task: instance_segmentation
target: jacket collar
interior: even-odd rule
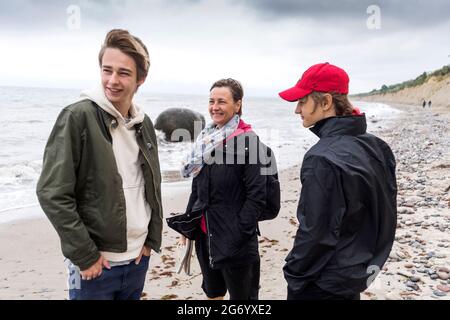
[[[354,136],[362,134],[366,132],[367,127],[365,114],[362,114],[358,116],[343,116],[326,118],[319,121],[310,129],[312,132],[320,138],[330,137],[331,136],[350,135]]]
[[[113,105],[106,97],[103,89],[100,85],[90,90],[86,90],[81,93],[80,98],[83,99],[88,99],[92,101],[96,104],[102,109],[110,115],[115,118],[116,123],[121,122],[127,129],[131,129],[134,126],[142,123],[145,117],[144,113],[136,104],[132,103],[130,110],[131,119],[128,123],[117,109]]]

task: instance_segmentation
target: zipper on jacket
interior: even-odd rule
[[[146,155],[144,149],[143,151],[141,146],[141,150],[144,156],[144,157],[148,163],[148,164],[150,168],[150,170],[152,170],[153,178],[153,183],[155,187],[155,191],[156,191],[156,187],[154,175],[153,170],[151,168],[151,166],[150,161]],[[158,197],[155,197],[160,208],[161,209],[162,209],[162,206],[160,202],[159,201]],[[160,214],[162,211],[162,210],[160,210]],[[159,217],[163,218],[162,216]]]
[[[205,213],[206,225],[208,241],[208,246],[209,262],[212,269],[214,265],[214,262],[212,258],[211,251],[211,239],[210,241],[211,236],[209,228],[209,224],[206,210]]]
[[[148,164],[149,168],[152,173],[152,179],[154,188],[156,193],[155,175],[151,165],[150,160],[147,155],[145,149],[142,145],[143,141],[142,140],[142,136],[141,129],[142,131],[142,127],[138,128],[136,132],[137,136],[137,142],[141,152],[143,155]],[[163,219],[162,214],[162,205],[159,200],[157,196],[155,196],[155,198],[159,207],[160,214],[160,218]],[[155,250],[157,253],[161,253],[162,251],[160,248],[159,251]]]
[[[156,191],[155,176],[151,166],[150,161],[146,154],[145,149],[142,145],[142,135],[141,131],[142,129],[142,125],[138,128],[136,128],[136,139],[140,150],[148,164],[149,167],[152,172],[152,177],[153,185],[155,189],[155,193]],[[162,206],[160,202],[159,201],[157,196],[155,196],[157,203],[159,207],[160,214],[160,218],[164,218],[161,216],[162,212]],[[160,248],[158,252],[158,250],[153,250],[160,254],[162,251]]]
[[[149,158],[147,156],[145,148],[143,148],[141,144],[142,142],[141,138],[142,134],[141,132],[142,128],[140,128],[137,133],[138,137],[138,144],[141,151],[144,157],[148,164],[150,169],[152,172],[153,184],[155,188],[155,192],[156,191],[156,187],[155,180],[154,176],[155,176],[153,171],[151,165]],[[158,197],[155,197],[160,208],[161,210],[162,208],[162,206],[158,199]],[[159,211],[162,212],[162,210]],[[163,218],[162,216],[161,218]]]
[[[109,125],[106,126],[107,130],[106,131],[107,136],[112,149],[113,141],[111,131],[117,128],[118,124],[117,119],[113,118],[105,111],[99,107],[98,108],[102,114],[104,122],[102,123],[106,124],[105,122],[109,120]],[[128,248],[127,229],[127,217],[126,213],[127,209],[125,195],[122,187],[120,187],[120,190],[118,190],[119,197],[121,201],[121,205],[123,209],[123,217],[125,226],[125,230],[124,235],[127,248]],[[114,164],[116,172],[119,178],[122,179],[119,173],[118,166],[115,155],[112,160]],[[123,185],[123,181],[120,179],[121,185]],[[115,152],[112,150],[113,154]]]
[[[143,152],[144,157],[148,163],[149,167],[152,172],[153,178],[153,184],[155,188],[155,193],[156,191],[156,187],[155,183],[153,170],[151,168],[150,162],[147,156],[146,155],[144,149],[143,151],[141,146],[140,146],[142,154]],[[157,196],[155,196],[155,198],[158,204],[160,211],[160,218],[164,218],[161,216],[162,210],[162,206],[159,201]],[[161,249],[158,251],[159,250],[155,250],[156,252],[160,254],[162,250]]]

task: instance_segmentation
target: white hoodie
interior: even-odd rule
[[[133,103],[130,110],[131,120],[127,123],[121,114],[112,104],[105,95],[102,86],[96,89],[82,92],[81,98],[91,100],[115,118],[118,125],[110,129],[110,133],[112,137],[112,146],[119,173],[122,179],[122,186],[126,203],[127,233],[127,251],[123,253],[100,252],[106,259],[112,262],[122,262],[134,259],[138,257],[145,242],[148,232],[148,227],[151,216],[151,209],[145,198],[145,182],[139,160],[139,148],[137,143],[134,125],[143,122],[145,115],[139,107]]]

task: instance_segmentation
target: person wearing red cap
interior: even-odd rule
[[[395,236],[397,211],[396,206],[397,189],[395,172],[396,162],[390,147],[382,140],[366,132],[366,119],[364,114],[352,106],[347,97],[349,78],[344,70],[328,63],[320,63],[312,66],[305,72],[295,86],[280,93],[280,97],[291,102],[297,101],[296,113],[300,115],[304,125],[321,139],[304,156],[300,175],[302,186],[297,213],[299,225],[292,249],[286,258],[286,263],[283,269],[288,288],[287,299],[292,300],[325,300],[360,299],[360,293],[366,289],[388,258]]]

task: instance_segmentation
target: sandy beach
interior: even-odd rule
[[[362,299],[450,299],[450,190],[450,113],[448,108],[425,110],[416,106],[392,105],[403,111],[394,122],[382,130],[372,131],[389,143],[393,150],[397,160],[398,198],[398,225],[395,243],[389,259],[382,271],[368,290],[362,294]],[[0,225],[0,299],[67,299],[66,271],[56,232],[45,218],[29,220],[22,220]],[[300,189],[299,174],[301,158],[299,164],[281,172],[280,176],[282,187],[282,207],[279,217],[275,220],[261,223],[260,251],[261,257],[261,299],[286,299],[286,284],[282,272],[284,259],[291,247],[297,226],[296,211]],[[196,259],[192,259],[193,275],[177,274],[175,268],[177,257],[177,234],[165,226],[163,237],[162,253],[152,255],[144,292],[143,300],[176,299],[205,299],[201,286],[201,277]],[[164,215],[168,216],[172,212],[184,212],[190,187],[188,183],[178,183],[164,187],[172,190],[163,194]]]

